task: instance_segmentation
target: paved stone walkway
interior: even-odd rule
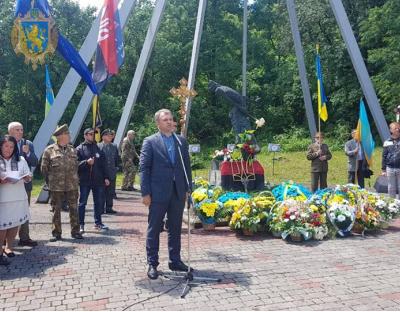
[[[87,224],[88,230],[83,241],[70,240],[67,214],[63,212],[64,239],[60,242],[50,243],[50,214],[48,205],[32,205],[31,237],[39,241],[39,246],[34,248],[16,247],[17,257],[12,258],[12,264],[6,268],[0,266],[0,310],[220,310],[400,310],[400,221],[395,221],[389,229],[366,237],[354,236],[349,238],[299,244],[293,244],[264,235],[249,238],[236,235],[227,228],[219,228],[211,233],[198,229],[192,231],[192,264],[196,270],[196,275],[220,278],[220,283],[193,287],[184,300],[179,298],[182,288],[176,281],[160,278],[154,282],[146,278],[145,247],[145,233],[147,218],[146,208],[141,204],[138,193],[120,193],[115,205],[118,215],[104,215],[104,221],[111,229],[105,233],[91,232],[91,222]],[[166,233],[162,233],[160,270],[168,273],[167,264]],[[183,236],[183,258],[187,257],[187,229]],[[86,221],[92,221],[92,209],[88,209]]]

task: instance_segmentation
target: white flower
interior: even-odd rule
[[[294,215],[290,215],[290,220],[295,220],[296,218],[296,216]]]
[[[263,118],[259,118],[261,119],[256,119],[255,124],[256,122],[256,128],[260,128],[260,127],[264,126],[265,122],[265,119]]]
[[[376,205],[377,207],[382,208],[386,207],[386,202],[381,199],[379,199],[378,201],[377,199]]]
[[[290,219],[286,218],[285,217],[284,222],[289,222],[289,220]]]
[[[346,217],[343,215],[339,215],[337,218],[338,221],[341,222],[345,221]]]

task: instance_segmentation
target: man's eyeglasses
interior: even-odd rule
[[[92,132],[91,133],[87,133],[87,135],[91,135],[91,136],[95,134]]]

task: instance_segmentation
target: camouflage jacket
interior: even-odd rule
[[[78,190],[79,186],[78,169],[78,159],[76,150],[73,146],[68,144],[66,147],[62,147],[55,143],[46,148],[43,154],[41,165],[41,170],[48,184],[50,191],[69,191]]]
[[[134,143],[126,138],[126,136],[123,140],[121,148],[121,158],[122,162],[133,162],[134,159],[139,157],[135,149]]]

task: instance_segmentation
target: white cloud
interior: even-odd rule
[[[98,10],[103,4],[104,0],[73,0],[78,3],[81,8],[85,8],[89,6],[96,7]]]

